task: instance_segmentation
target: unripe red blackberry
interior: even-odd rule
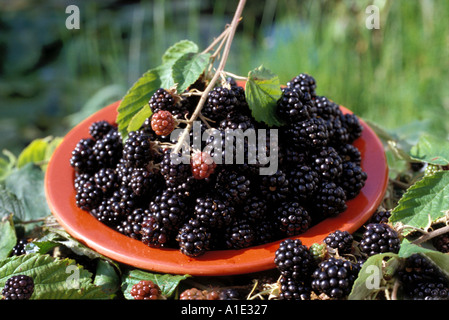
[[[177,124],[177,123],[171,112],[165,110],[161,110],[151,116],[151,127],[155,133],[159,136],[166,136],[170,135],[175,128]]]
[[[161,290],[159,286],[153,282],[149,280],[142,280],[137,283],[133,285],[129,293],[133,296],[135,300],[157,300],[161,298]]]
[[[3,299],[8,300],[29,300],[34,292],[34,282],[32,277],[25,275],[16,275],[7,279],[4,287],[2,291]]]
[[[196,288],[189,288],[191,289],[187,289],[182,292],[179,297],[180,300],[207,300],[207,298],[204,292],[203,291]]]
[[[191,170],[194,177],[199,180],[207,178],[215,171],[216,164],[213,159],[208,153],[204,152],[195,152],[191,157]]]

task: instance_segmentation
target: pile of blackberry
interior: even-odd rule
[[[187,256],[197,257],[210,250],[241,249],[299,235],[324,219],[335,216],[346,210],[348,201],[357,196],[368,177],[361,167],[361,153],[353,144],[361,135],[363,127],[355,115],[342,113],[338,105],[327,97],[316,95],[316,82],[310,75],[300,74],[282,88],[282,96],[276,104],[276,113],[285,124],[275,128],[255,120],[247,102],[243,88],[229,80],[219,84],[211,91],[201,113],[208,122],[201,125],[202,134],[210,126],[220,134],[200,140],[201,148],[214,146],[211,151],[197,150],[189,156],[172,154],[170,146],[178,140],[167,135],[174,127],[185,128],[185,118],[191,115],[198,102],[198,96],[178,94],[163,88],[156,91],[148,102],[153,113],[138,130],[130,132],[124,140],[114,123],[99,121],[91,124],[89,135],[80,140],[73,150],[70,163],[74,170],[73,178],[77,206],[91,213],[95,218],[112,228],[151,247],[177,248]],[[226,134],[230,129],[278,129],[278,145],[271,149],[268,130],[266,147],[259,151],[259,142],[254,146],[247,140],[230,148],[225,148],[231,141]],[[252,161],[250,156],[278,152],[278,168],[272,175],[261,175],[259,170],[269,166],[257,157]],[[213,157],[220,148],[223,152],[221,157]],[[245,151],[242,157],[237,156],[236,150]]]

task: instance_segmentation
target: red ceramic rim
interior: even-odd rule
[[[73,169],[69,163],[72,151],[80,139],[89,136],[88,127],[95,121],[104,120],[115,122],[119,100],[97,112],[83,121],[69,132],[55,151],[48,165],[45,180],[45,187],[46,195],[51,211],[63,228],[72,236],[88,247],[111,259],[137,268],[155,272],[174,274],[187,274],[195,276],[218,276],[244,274],[268,270],[275,268],[274,261],[275,252],[282,240],[277,241],[266,244],[238,250],[230,250],[210,251],[197,258],[191,258],[174,249],[151,248],[139,241],[128,237],[97,221],[91,214],[78,208],[75,203],[75,190],[73,184]],[[346,211],[335,217],[329,218],[314,226],[304,233],[293,238],[299,238],[305,245],[309,246],[316,242],[320,242],[331,232],[335,230],[347,231],[352,233],[362,226],[370,217],[381,203],[387,187],[388,179],[388,168],[382,143],[371,128],[361,119],[360,121],[364,129],[360,138],[355,141],[354,145],[362,152],[362,167],[368,177],[364,187],[356,198],[347,202],[348,207]],[[350,112],[347,108],[341,107],[344,113]]]

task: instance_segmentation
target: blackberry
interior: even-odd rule
[[[147,165],[152,158],[152,146],[150,141],[150,137],[142,130],[128,132],[128,137],[123,147],[123,158],[126,163],[126,166],[131,167],[143,167]]]
[[[343,162],[344,161],[348,161],[352,162],[356,165],[360,166],[362,158],[361,159],[361,154],[358,148],[351,144],[342,144],[337,146],[336,149],[340,156]]]
[[[175,128],[177,124],[176,121],[171,113],[171,112],[164,110],[159,110],[159,111],[152,115],[151,118],[151,127],[154,132],[159,136],[166,136],[170,135]]]
[[[317,87],[315,79],[310,75],[305,73],[301,73],[290,80],[286,85],[290,88],[295,88],[299,89],[303,92],[307,92],[312,98],[316,98],[316,87]]]
[[[93,148],[93,152],[95,159],[97,163],[100,168],[114,168],[117,164],[122,155],[123,147],[122,140],[120,134],[116,131],[111,131],[99,140],[97,140]]]
[[[12,255],[14,256],[18,256],[26,254],[26,252],[25,248],[28,242],[28,240],[26,239],[19,239],[16,244],[13,248],[12,251]]]
[[[109,198],[101,201],[101,202],[97,207],[93,208],[90,212],[97,220],[109,226],[114,227],[124,219],[125,215],[121,211],[117,210],[115,206],[120,202],[120,197],[114,196]]]
[[[75,190],[77,190],[82,187],[85,183],[89,182],[91,183],[95,183],[94,176],[93,174],[89,173],[81,173],[75,172],[74,185]]]
[[[216,168],[216,164],[211,156],[206,152],[195,152],[191,157],[191,163],[190,161],[191,170],[193,177],[199,180],[207,178],[214,173]]]
[[[289,185],[291,192],[294,197],[299,199],[306,200],[313,195],[316,191],[319,185],[320,181],[318,173],[309,166],[307,165],[298,165],[290,170],[288,175]]]
[[[443,253],[449,253],[449,233],[445,233],[445,234],[440,235],[432,239],[432,243],[437,250]]]
[[[162,183],[159,175],[145,168],[135,168],[132,172],[130,177],[128,186],[136,196],[140,196],[148,194],[152,191],[158,190],[158,188]]]
[[[427,177],[432,175],[436,173],[437,172],[442,171],[442,170],[441,166],[437,165],[429,164],[427,164],[424,170],[424,176]]]
[[[367,178],[367,174],[363,171],[361,167],[350,161],[345,161],[342,165],[343,170],[338,180],[339,185],[342,187],[346,194],[346,199],[349,200],[355,198],[359,194],[361,190],[364,186]]]
[[[340,117],[342,114],[341,110],[338,104],[328,99],[327,97],[323,96],[318,96],[315,100],[315,104],[317,111],[317,116],[326,120],[330,120],[331,121],[335,119]]]
[[[172,243],[171,238],[174,232],[165,227],[155,218],[153,214],[149,214],[142,222],[140,232],[142,242],[150,247],[160,248],[165,247],[169,247]]]
[[[103,120],[102,120],[94,122],[90,125],[89,129],[89,133],[94,140],[100,140],[110,132],[113,130],[116,130],[116,127],[107,121]]]
[[[197,257],[202,255],[210,249],[211,234],[209,230],[205,227],[202,224],[199,220],[193,218],[188,220],[185,224],[181,226],[177,235],[176,239],[179,245],[180,252],[188,256],[193,257]]]
[[[314,150],[315,149],[323,147],[327,145],[329,139],[329,135],[326,123],[323,119],[319,118],[312,118],[293,124],[285,130],[286,140],[291,141],[297,148],[310,149]]]
[[[311,293],[311,289],[310,285],[306,282],[302,280],[297,280],[293,279],[283,276],[281,276],[279,280],[279,300],[310,300]]]
[[[88,138],[84,139],[81,139],[76,145],[71,154],[70,165],[74,168],[76,172],[81,173],[91,173],[95,171],[98,166],[93,152],[93,148],[95,144],[95,140]]]
[[[76,202],[76,206],[82,209],[82,210],[89,211],[95,208],[101,201],[103,197],[103,193],[100,188],[97,187],[96,184],[91,181],[88,181],[78,188],[75,197]]]
[[[240,298],[240,296],[239,291],[233,288],[226,288],[228,289],[223,289],[219,291],[219,300],[239,300]]]
[[[378,224],[374,223],[371,223],[367,225],[360,242],[360,248],[362,252],[369,256],[381,253],[390,252],[394,253],[398,253],[400,248],[400,240],[397,232],[386,224],[382,223]]]
[[[108,195],[112,194],[113,191],[118,189],[120,182],[117,174],[115,170],[111,168],[102,168],[97,172],[95,173],[94,178],[95,183],[98,188],[100,188],[104,195]]]
[[[199,220],[202,224],[208,228],[218,228],[220,229],[227,225],[229,225],[233,218],[234,212],[234,208],[230,206],[227,202],[219,199],[215,196],[207,195],[206,196],[197,198],[195,207],[194,212],[195,218]]]
[[[290,279],[307,281],[312,274],[316,266],[314,258],[307,247],[298,239],[285,239],[280,243],[278,248],[275,253],[274,263],[281,274],[283,276]]]
[[[310,251],[316,262],[318,262],[318,263],[324,260],[328,257],[328,252],[326,243],[322,242],[323,243],[313,243],[309,248]]]
[[[312,288],[317,294],[323,293],[332,299],[343,299],[347,297],[351,291],[353,283],[357,277],[359,271],[359,267],[351,262],[346,260],[331,257],[331,258],[319,263],[318,268],[312,273]]]
[[[189,288],[191,289],[187,289],[180,293],[179,300],[207,300],[207,298],[204,292],[203,291],[196,288]]]
[[[298,165],[305,164],[308,160],[308,154],[309,154],[307,150],[303,150],[291,145],[286,145],[288,146],[282,146],[282,153],[286,167],[297,167]]]
[[[347,231],[345,231],[337,230],[327,235],[323,242],[329,247],[333,249],[337,249],[339,254],[347,254],[351,253],[353,245],[353,240],[354,242],[353,236]]]
[[[204,116],[214,121],[220,121],[226,118],[227,115],[233,111],[237,110],[241,110],[242,106],[242,102],[244,98],[244,93],[236,87],[231,87],[221,86],[215,88],[209,92],[207,100],[201,111]]]
[[[276,110],[278,116],[288,124],[297,123],[306,120],[310,119],[311,115],[310,114],[312,110],[310,96],[309,94],[297,89],[289,88],[287,87],[282,90],[282,94],[281,98],[277,101]]]
[[[224,239],[226,248],[231,249],[240,249],[250,247],[255,242],[256,234],[255,230],[252,224],[248,220],[241,218],[242,219],[236,218],[230,225],[225,228],[224,235]]]
[[[121,222],[117,227],[117,231],[131,238],[140,240],[141,236],[142,224],[150,214],[148,209],[137,208],[130,214],[126,216],[126,219]]]
[[[176,192],[169,188],[164,190],[161,194],[156,196],[153,201],[150,202],[149,209],[151,213],[158,223],[162,226],[168,230],[173,230],[179,228],[185,220],[188,213],[187,210],[187,205],[181,197],[180,198]]]
[[[251,195],[248,199],[243,205],[242,210],[242,216],[246,219],[253,223],[257,223],[266,217],[267,212],[268,208],[267,200],[258,195]]]
[[[353,142],[361,136],[363,129],[363,127],[360,122],[358,118],[355,114],[349,113],[342,115],[340,118],[342,122],[343,127],[347,130],[348,134],[348,143],[352,143]]]
[[[369,223],[388,223],[389,219],[389,218],[391,215],[391,210],[377,210],[372,216],[369,221]]]
[[[154,114],[161,110],[168,111],[177,119],[185,119],[186,115],[188,115],[189,111],[186,105],[180,101],[171,91],[163,88],[159,88],[152,96],[149,101],[149,105],[151,110]]]
[[[216,178],[215,187],[217,191],[224,199],[228,199],[234,204],[240,204],[244,201],[250,196],[251,192],[251,181],[247,174],[243,173],[238,170],[231,168],[224,168],[218,173]]]
[[[262,195],[269,201],[273,202],[277,202],[285,200],[289,197],[290,193],[290,186],[288,178],[286,173],[280,169],[277,172],[271,175],[267,175],[261,176],[260,181],[260,190]]]
[[[180,184],[185,181],[188,177],[192,175],[191,170],[190,161],[184,156],[180,152],[176,157],[170,152],[168,151],[163,154],[163,158],[160,164],[160,172],[164,178],[167,186],[172,187],[176,186]]]
[[[244,132],[248,129],[255,129],[256,127],[255,123],[253,118],[244,114],[242,114],[238,112],[232,112],[227,115],[225,119],[222,120],[219,124],[218,129],[223,131],[228,129],[233,130],[241,130]]]
[[[347,208],[346,199],[346,195],[344,191],[341,187],[337,185],[333,182],[328,182],[324,181],[319,185],[318,190],[314,196],[314,200],[312,204],[315,209],[315,213],[323,218],[327,218],[338,214],[344,212]]]
[[[320,177],[327,180],[334,181],[340,176],[343,170],[343,162],[339,154],[334,148],[330,146],[326,146],[318,150],[311,155],[312,164],[312,168],[319,173]]]
[[[263,218],[263,219],[253,222],[251,222],[254,227],[252,228],[255,230],[255,234],[254,245],[259,245],[268,243],[274,240],[278,237],[278,233],[274,224],[271,220],[272,219]]]
[[[411,292],[415,287],[416,283],[443,283],[447,284],[447,279],[439,269],[429,260],[424,256],[420,254],[415,253],[405,259],[404,267],[398,271],[398,276],[400,280],[406,291]]]
[[[413,300],[449,300],[449,289],[448,285],[444,283],[424,282],[423,283],[419,283],[415,285],[413,290],[409,294]]]
[[[287,202],[281,203],[277,210],[276,214],[277,222],[277,226],[282,235],[288,236],[292,236],[300,234],[304,232],[309,229],[312,223],[311,217],[309,213],[299,202],[293,201],[289,201]]]
[[[34,292],[34,282],[32,277],[25,275],[14,275],[7,279],[4,286],[2,290],[3,300],[29,300]]]
[[[160,299],[161,295],[161,290],[159,286],[153,282],[149,280],[142,280],[137,283],[133,285],[130,291],[131,297],[132,295],[135,300],[156,300]]]

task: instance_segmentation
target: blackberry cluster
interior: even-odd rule
[[[336,230],[328,235],[324,240],[324,243],[330,248],[338,250],[339,255],[340,254],[346,254],[351,253],[353,247],[354,239],[352,235],[347,231]]]
[[[29,276],[25,275],[16,275],[7,279],[5,284],[2,290],[3,299],[8,300],[29,300],[34,292],[34,287],[35,287],[33,278]]]
[[[315,78],[301,73],[281,89],[282,94],[275,106],[277,115],[283,122],[282,126],[272,127],[255,119],[246,100],[244,89],[231,79],[212,88],[201,112],[207,122],[193,127],[189,137],[197,140],[189,155],[179,154],[176,158],[169,145],[177,142],[178,138],[168,135],[175,126],[185,129],[185,122],[181,121],[191,114],[199,100],[197,95],[178,95],[172,89],[162,88],[155,91],[148,103],[153,113],[137,130],[129,132],[127,137],[122,137],[114,123],[99,121],[91,124],[89,135],[80,140],[74,147],[70,162],[74,170],[73,183],[76,194],[76,205],[83,210],[90,212],[95,218],[128,237],[138,240],[151,247],[176,248],[186,256],[197,257],[210,250],[236,250],[300,235],[322,220],[336,215],[346,210],[348,201],[356,196],[364,186],[367,177],[362,168],[361,153],[353,143],[361,135],[363,127],[356,116],[343,114],[338,105],[326,97],[317,95]],[[249,129],[257,133],[262,129],[277,129],[278,134],[268,130],[265,140],[259,139],[254,144],[247,135],[240,139],[233,130],[245,133]],[[285,284],[291,292],[290,296],[296,296],[303,286],[286,280]],[[269,173],[271,163],[264,162],[263,155],[267,158],[277,153],[277,168]],[[202,91],[207,85],[199,80],[191,87]],[[199,139],[194,135],[198,130],[202,135]]]
[[[360,242],[360,248],[362,252],[369,256],[375,255],[376,254],[390,252],[394,253],[398,253],[400,248],[400,241],[398,233],[392,228],[388,224],[382,223],[371,223],[367,225]]]

